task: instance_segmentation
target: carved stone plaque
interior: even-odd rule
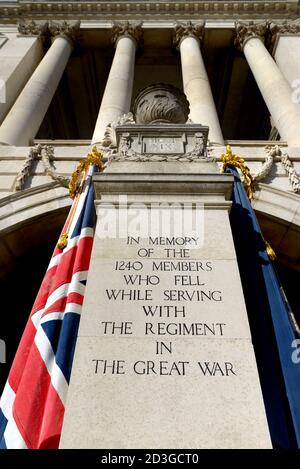
[[[113,157],[114,161],[152,161],[199,161],[199,159],[208,162],[212,160],[207,156],[207,145],[208,127],[195,124],[185,124],[181,125],[173,124],[152,124],[144,125],[132,124],[128,125],[119,125],[115,127],[116,141],[116,153]]]
[[[144,136],[142,142],[142,153],[171,154],[184,154],[184,145],[181,136],[177,137],[171,137],[157,136],[149,137]]]

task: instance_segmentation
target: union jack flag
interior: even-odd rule
[[[68,228],[68,243],[64,250],[56,247],[43,280],[20,343],[0,401],[0,448],[38,449],[45,448],[57,448],[59,443],[72,364],[92,247],[95,219],[93,187],[90,180],[95,166],[89,166],[81,186],[81,193],[75,198],[62,233]]]

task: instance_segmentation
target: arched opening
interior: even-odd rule
[[[2,303],[1,313],[2,313],[0,338],[6,343],[6,363],[0,363],[0,395],[4,386],[20,340],[36,296],[67,214],[69,208],[65,207],[58,210],[41,215],[13,227],[1,236],[0,249],[0,292]]]

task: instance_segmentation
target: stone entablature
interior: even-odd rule
[[[220,1],[188,1],[182,0],[172,1],[162,0],[156,1],[141,0],[135,1],[113,0],[109,1],[88,2],[84,1],[69,2],[65,1],[48,1],[6,2],[0,5],[0,15],[4,23],[16,22],[23,18],[41,19],[45,17],[54,18],[59,15],[67,19],[100,19],[104,18],[116,20],[135,17],[140,19],[142,15],[156,19],[158,15],[163,19],[175,17],[179,19],[190,18],[207,18],[234,19],[243,18],[247,19],[262,18],[296,18],[299,12],[298,0],[270,0]]]

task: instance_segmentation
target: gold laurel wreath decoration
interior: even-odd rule
[[[75,199],[73,204],[65,232],[61,234],[56,247],[63,250],[67,246],[68,242],[69,229],[71,225],[76,209],[86,176],[87,170],[90,165],[96,165],[101,173],[104,168],[103,157],[102,153],[98,151],[96,146],[94,146],[91,151],[86,158],[81,160],[72,175],[69,182],[69,194],[72,199]],[[81,181],[79,185],[79,180],[82,174]]]
[[[226,145],[226,153],[223,153],[220,158],[223,164],[222,172],[225,172],[225,170],[228,166],[232,166],[236,167],[241,170],[244,178],[244,183],[246,187],[246,192],[250,202],[252,198],[255,191],[254,182],[252,177],[250,173],[250,169],[248,167],[245,163],[245,160],[238,156],[232,153],[231,145]]]
[[[96,146],[94,146],[91,151],[87,156],[87,157],[81,160],[72,175],[69,184],[69,195],[73,200],[77,192],[78,186],[78,181],[80,177],[85,171],[89,165],[96,165],[101,173],[104,168],[103,159],[103,155],[98,150]]]
[[[246,164],[244,159],[232,153],[231,145],[226,145],[226,153],[223,153],[220,158],[223,164],[222,168],[222,172],[225,172],[225,169],[229,166],[233,166],[237,168],[242,172],[244,179],[244,183],[246,187],[246,193],[250,201],[252,200],[255,189],[253,177],[251,175],[250,170]],[[271,260],[276,260],[276,255],[270,244],[263,238],[264,244],[265,242],[266,250],[268,255]]]

